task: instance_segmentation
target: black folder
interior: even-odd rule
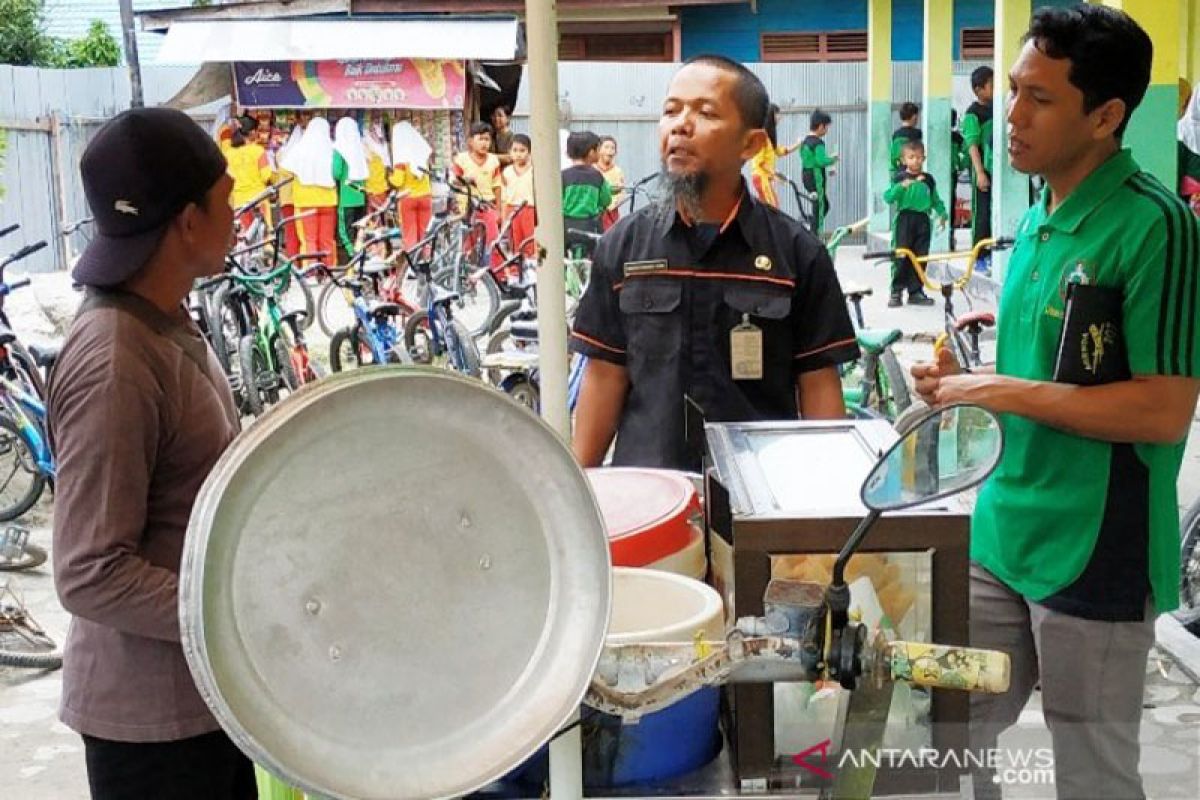
[[[1054,370],[1054,381],[1087,386],[1129,380],[1131,376],[1124,334],[1122,309],[1123,295],[1120,289],[1073,283],[1068,286],[1062,335],[1060,339]]]

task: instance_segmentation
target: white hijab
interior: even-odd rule
[[[1200,155],[1200,82],[1198,82],[1193,90],[1187,107],[1177,126],[1178,139],[1193,153]]]
[[[293,150],[300,140],[303,134],[303,129],[297,123],[292,129],[289,135],[282,145],[274,155],[276,165],[282,165],[288,157],[288,153]]]
[[[280,165],[286,170],[296,175],[297,181],[301,184],[331,188],[335,186],[332,170],[333,164],[333,145],[330,135],[328,121],[321,117],[314,117],[307,125],[298,142],[286,148],[286,153],[281,159]]]
[[[429,158],[433,151],[431,146],[409,121],[402,121],[394,125],[392,136],[392,152],[395,165],[406,164],[415,173],[419,174],[426,171]]]
[[[334,149],[348,164],[348,179],[352,181],[362,181],[368,177],[368,169],[366,153],[360,129],[356,120],[349,116],[345,116],[338,121],[335,128]]]
[[[386,167],[390,168],[392,164],[391,157],[382,124],[378,125],[372,123],[368,125],[366,134],[364,138],[364,142],[369,155],[378,156]]]

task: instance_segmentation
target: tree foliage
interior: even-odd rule
[[[69,40],[51,36],[45,32],[43,0],[0,0],[0,63],[21,66],[64,68],[118,66],[121,60],[121,46],[103,21],[93,20],[87,34],[81,38]]]

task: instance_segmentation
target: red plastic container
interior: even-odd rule
[[[692,518],[701,512],[695,487],[685,473],[654,469],[618,467],[588,469],[587,473],[601,510],[608,533],[613,566],[642,567],[648,566],[687,547],[693,535]]]

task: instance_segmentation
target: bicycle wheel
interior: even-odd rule
[[[0,416],[0,521],[10,521],[22,515],[36,503],[44,490],[46,479],[39,469],[32,451],[21,433],[17,423],[7,416]]]
[[[449,287],[460,295],[454,306],[454,317],[466,327],[472,337],[483,335],[491,328],[492,322],[500,307],[500,290],[492,275],[485,271],[472,278],[463,278],[459,285]]]
[[[46,396],[46,387],[41,373],[32,355],[19,340],[15,340],[8,344],[9,355],[20,380],[35,396],[44,401]]]
[[[1187,608],[1200,608],[1200,500],[1198,500],[1186,511],[1181,527],[1181,604]]]
[[[911,405],[911,396],[903,369],[891,349],[882,351],[876,363],[876,374],[875,391],[868,401],[869,406],[877,411],[886,419],[894,419]]]
[[[280,305],[288,311],[303,310],[305,313],[300,323],[301,330],[308,330],[313,323],[316,312],[316,305],[312,289],[308,282],[293,270],[293,274],[289,281],[288,286],[279,299]]]
[[[449,320],[446,333],[448,349],[452,355],[452,363],[455,369],[471,377],[478,378],[480,374],[481,357],[477,346],[467,329],[457,319]]]
[[[375,363],[371,353],[362,339],[360,325],[356,324],[342,328],[335,332],[330,342],[330,368],[332,372],[337,373],[347,369],[351,369]]]
[[[265,360],[255,344],[254,337],[247,335],[239,339],[238,356],[247,411],[256,418],[263,413],[268,398],[263,389],[267,367]]]
[[[33,569],[47,561],[48,554],[45,549],[31,543],[25,543],[17,557],[13,558],[0,554],[0,571],[16,571]]]
[[[484,349],[487,355],[492,355],[504,352],[513,348],[511,330],[503,329],[494,332],[489,338]],[[495,367],[489,367],[486,372],[487,381],[493,385],[499,387],[506,376],[507,372]]]
[[[431,365],[434,361],[434,340],[430,330],[427,311],[418,311],[406,319],[403,331],[403,342],[414,363],[421,365]]]
[[[318,325],[326,336],[330,337],[343,328],[353,326],[356,321],[355,313],[350,301],[346,295],[347,291],[330,281],[320,291],[316,304],[316,313]]]
[[[60,668],[63,662],[62,652],[55,650],[44,652],[4,650],[0,649],[0,665],[21,668],[45,670],[52,670]]]
[[[302,384],[292,361],[292,350],[294,345],[291,341],[288,331],[281,331],[280,335],[275,338],[272,343],[273,351],[282,385],[290,392],[297,390]]]
[[[505,393],[516,402],[528,408],[536,414],[540,408],[540,392],[538,387],[526,374],[515,374],[506,379],[502,388]]]

